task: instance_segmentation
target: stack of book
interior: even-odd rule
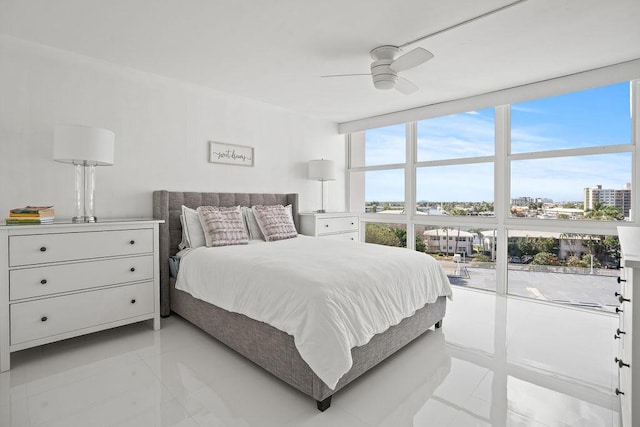
[[[53,206],[25,206],[27,207],[11,209],[9,217],[5,219],[6,225],[23,225],[46,224],[53,223],[55,214]]]

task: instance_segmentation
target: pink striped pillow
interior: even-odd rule
[[[297,237],[297,231],[291,217],[287,212],[286,208],[281,205],[275,205],[271,206],[252,206],[256,220],[267,242],[288,239]]]
[[[201,206],[197,210],[205,236],[206,246],[211,247],[248,244],[249,240],[247,231],[242,216],[240,206],[230,207],[223,207]]]

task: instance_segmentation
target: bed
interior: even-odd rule
[[[176,282],[169,273],[169,257],[176,253],[182,238],[182,229],[180,218],[182,205],[195,209],[200,206],[218,206],[291,205],[294,224],[298,227],[298,194],[275,194],[172,192],[163,190],[153,192],[153,209],[155,218],[165,220],[160,226],[160,255],[161,315],[166,316],[174,312],[282,380],[316,400],[318,409],[324,412],[330,405],[333,394],[406,345],[432,327],[440,328],[446,309],[446,295],[438,296],[433,303],[426,304],[412,315],[371,338],[366,344],[354,347],[350,351],[351,365],[349,370],[339,378],[334,387],[329,387],[310,367],[298,350],[293,336],[265,323],[236,312],[229,311],[194,297],[189,293],[176,288]]]

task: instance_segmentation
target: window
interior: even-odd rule
[[[406,125],[397,125],[359,132],[351,135],[350,150],[350,165],[352,173],[350,177],[351,195],[351,209],[369,213],[404,213],[405,193],[406,134]]]
[[[416,251],[424,252],[436,258],[447,274],[451,284],[495,291],[496,287],[495,260],[496,260],[495,237],[496,233],[494,229],[459,226],[442,226],[415,224]]]
[[[430,119],[417,122],[416,205],[418,214],[433,215],[466,216],[493,216],[494,188],[494,177],[495,129],[493,109],[486,109]]]
[[[618,304],[614,297],[619,259],[616,225],[624,220],[640,226],[634,212],[638,171],[631,123],[640,122],[640,113],[629,106],[640,105],[640,79],[531,101],[439,117],[350,134],[350,209],[361,210],[367,232],[366,241],[403,246],[429,254],[440,262],[453,284],[611,312]],[[415,239],[405,238],[409,229]],[[430,106],[429,115],[439,106]]]
[[[399,164],[406,162],[406,125],[398,125],[366,130],[361,137],[352,142],[351,157],[351,167],[357,167],[376,166],[380,165]]]
[[[430,119],[417,122],[417,162],[449,159],[455,159],[486,156],[493,156],[495,152],[494,123],[494,111],[492,108]]]
[[[419,214],[430,215],[473,216],[493,216],[494,204],[493,183],[494,179],[493,170],[493,163],[479,163],[448,166],[423,167],[417,168],[416,175],[417,209]]]
[[[628,82],[612,85],[511,105],[511,153],[537,152],[550,150],[607,146],[631,143],[630,87]]]
[[[511,164],[511,204],[510,213],[511,217],[550,219],[567,219],[573,220],[592,219],[621,220],[629,217],[631,207],[632,153],[613,153],[615,154],[545,158],[529,160],[514,160]]]
[[[632,151],[630,97],[629,82],[511,105],[511,216],[522,218],[616,220],[629,219],[631,209]]]

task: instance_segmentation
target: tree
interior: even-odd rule
[[[457,236],[455,242],[454,254],[458,253],[458,243],[460,236],[460,227],[457,227]]]
[[[586,211],[584,216],[586,219],[601,220],[623,220],[624,216],[616,206],[606,205],[600,202],[594,202],[592,209]]]
[[[574,256],[569,257],[566,262],[566,266],[575,267],[590,268],[593,261],[593,268],[600,268],[601,264],[598,259],[589,254],[584,254],[581,258]]]
[[[365,230],[365,242],[372,243],[390,246],[394,246],[401,247],[402,245],[400,240],[394,231],[388,225],[375,223],[366,223]]]
[[[558,257],[552,253],[544,252],[540,252],[535,255],[532,264],[537,265],[560,265],[560,261]]]
[[[398,238],[401,247],[407,247],[407,232],[405,228],[397,227],[393,227],[393,231]],[[415,250],[419,252],[426,252],[426,245],[423,240],[416,235],[415,242]]]
[[[449,253],[449,231],[448,227],[443,228],[443,229],[446,233],[446,241],[445,246],[446,254],[448,257]]]

